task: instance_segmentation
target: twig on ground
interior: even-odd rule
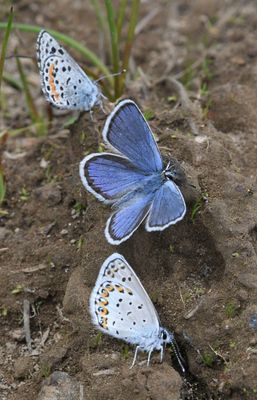
[[[58,304],[56,307],[58,313],[61,320],[61,322],[70,322],[70,320],[68,318],[64,317],[62,310]]]
[[[184,307],[185,309],[185,303],[181,290],[182,289],[178,286],[180,297],[181,300]]]
[[[144,17],[140,20],[136,27],[135,31],[135,35],[137,35],[142,32],[149,23],[157,16],[160,11],[160,9],[161,8],[157,7],[152,10]]]
[[[44,347],[45,343],[47,340],[49,336],[50,330],[49,326],[44,333],[43,333],[41,338],[40,345],[42,347]]]
[[[184,318],[188,320],[189,319],[193,317],[198,310],[202,304],[203,303],[203,299],[201,299],[196,306],[195,306],[188,311],[184,316]]]
[[[33,351],[32,350],[31,342],[30,323],[30,303],[29,301],[25,299],[23,303],[23,323],[25,335],[26,342],[29,352]]]
[[[209,347],[213,352],[216,356],[223,360],[224,364],[227,364],[227,362],[223,355],[215,350],[209,343],[208,345]]]
[[[80,385],[80,399],[78,400],[84,400],[84,387],[81,383]]]

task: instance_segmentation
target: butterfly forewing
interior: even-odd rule
[[[143,115],[135,103],[131,100],[126,99],[120,102],[108,117],[104,126],[103,135],[104,140],[114,148],[125,156],[138,168],[145,172],[150,173],[161,171],[163,167],[162,158],[151,130]]]
[[[45,31],[41,31],[38,37],[37,44],[37,54],[38,62],[41,78],[42,87],[48,101],[59,108],[75,110],[82,110],[89,111],[94,105],[98,103],[99,91],[96,85],[91,81],[80,67],[61,45],[49,34]]]
[[[126,193],[134,190],[142,185],[142,181],[147,178],[143,172],[138,170],[127,158],[109,153],[93,153],[82,160],[80,164],[80,176],[84,186],[89,191],[102,201],[109,200],[114,200],[120,197]]]
[[[90,302],[90,309],[93,321],[96,326],[104,332],[113,336],[127,341],[131,343],[139,343],[142,337],[158,333],[159,329],[159,322],[157,313],[150,299],[133,270],[126,261],[120,254],[115,253],[108,258],[102,266],[94,289],[91,295]]]

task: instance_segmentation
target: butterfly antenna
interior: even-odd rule
[[[176,356],[181,369],[183,374],[185,374],[186,370],[184,366],[185,362],[179,350],[178,344],[177,343],[174,337],[171,343],[172,347],[172,348]]]
[[[95,81],[96,83],[104,79],[111,77],[118,76],[124,73],[126,73],[126,69],[123,69],[122,71],[108,75],[106,75],[102,76]]]

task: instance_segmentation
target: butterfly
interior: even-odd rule
[[[85,188],[99,200],[112,205],[113,212],[107,222],[105,230],[105,235],[109,243],[117,245],[128,239],[146,218],[145,227],[147,231],[161,231],[183,219],[186,212],[186,205],[179,186],[186,182],[186,176],[176,159],[170,158],[165,165],[151,130],[143,115],[137,106],[132,100],[127,99],[120,102],[113,110],[107,119],[102,133],[104,142],[117,154],[107,153],[94,153],[87,156],[80,162],[80,177]]]
[[[90,80],[86,74],[74,60],[58,42],[46,31],[42,30],[39,34],[37,40],[37,57],[41,80],[42,89],[47,100],[53,105],[61,109],[90,111],[95,105],[101,105],[101,93],[96,83]]]
[[[134,358],[131,367],[135,365],[137,355],[139,350],[148,352],[147,366],[149,365],[152,352],[155,350],[160,350],[161,362],[163,358],[164,348],[166,344],[171,344],[177,357],[178,361],[183,372],[185,372],[184,361],[180,353],[173,334],[166,329],[160,326],[159,318],[155,308],[152,302],[133,269],[128,263],[123,256],[117,253],[114,253],[106,259],[101,267],[93,290],[90,297],[90,311],[93,324],[101,331],[114,337],[125,341],[136,346]]]

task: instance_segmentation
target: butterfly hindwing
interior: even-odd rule
[[[105,235],[109,243],[117,245],[128,239],[134,232],[144,220],[149,212],[151,204],[153,197],[152,193],[147,194],[143,194],[139,196],[135,193],[130,193],[131,199],[130,201],[127,201],[114,212],[112,214],[108,220],[106,226],[105,231]]]
[[[158,332],[159,328],[159,320],[154,306],[145,290],[141,284],[137,276],[124,257],[116,252],[106,259],[101,268],[94,288],[90,298],[90,310],[94,324],[101,330],[110,335],[127,341],[131,343],[140,343],[141,337],[149,333]]]
[[[58,108],[74,110],[83,110],[88,111],[95,105],[99,103],[99,99],[100,93],[97,85],[90,80],[85,73],[63,47],[46,31],[41,31],[37,40],[37,54],[38,62],[41,78],[42,88],[47,100]]]
[[[179,221],[183,218],[186,212],[186,205],[182,194],[179,188],[174,182],[170,181],[166,181],[156,192],[151,206],[149,214],[146,221],[146,231],[160,231],[165,229],[169,226],[174,224]]]
[[[119,152],[130,160],[133,164],[136,167],[147,173],[154,173],[162,170],[163,166],[162,158],[151,130],[143,115],[135,103],[131,100],[127,99],[120,102],[114,109],[107,119],[103,131],[103,137],[107,144],[111,145],[114,150]]]

